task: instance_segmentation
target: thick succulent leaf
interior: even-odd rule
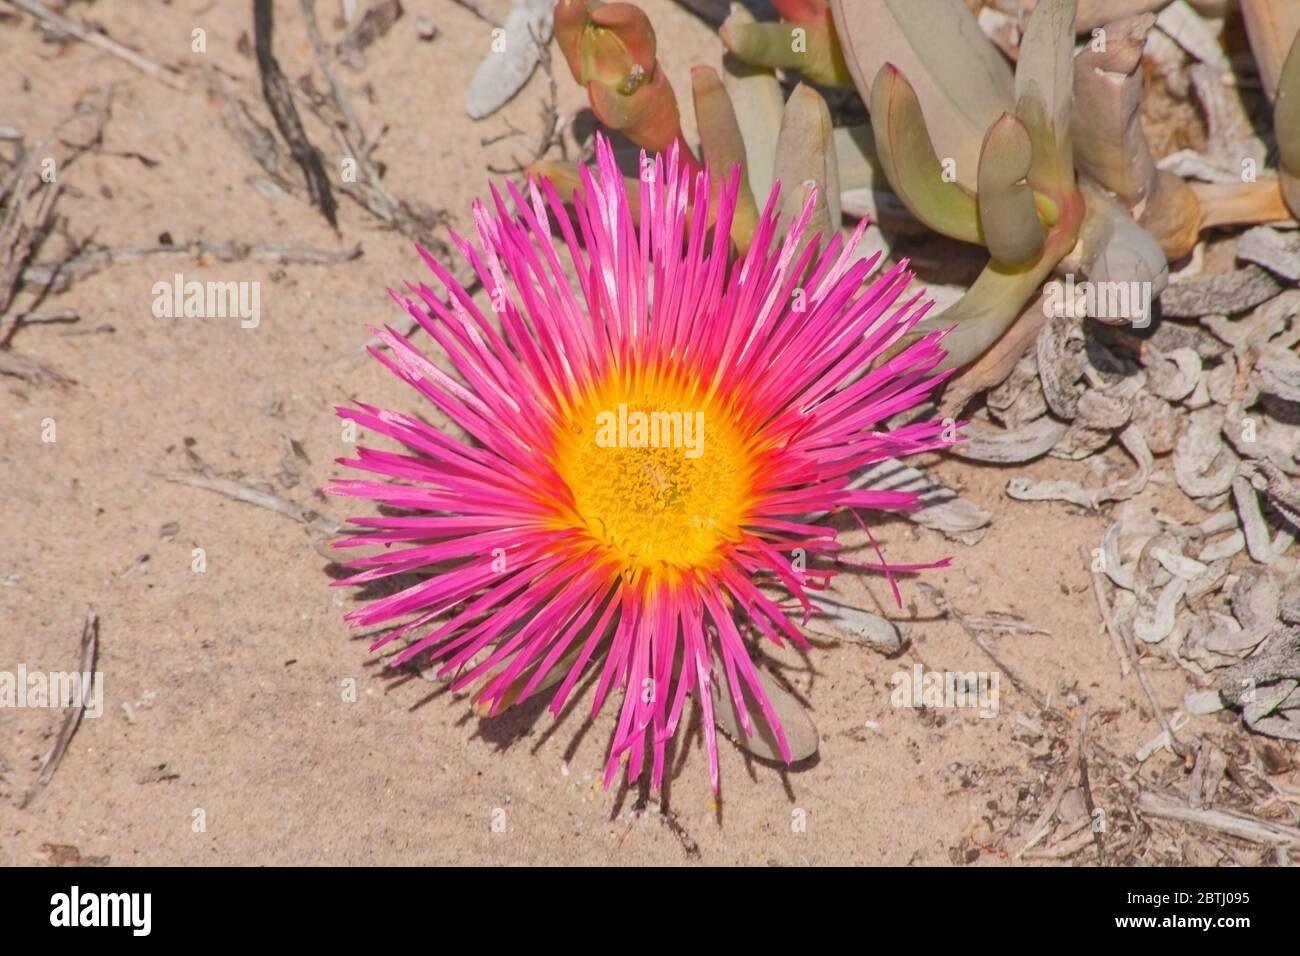
[[[970,364],[990,350],[1016,321],[1027,303],[1038,294],[1041,284],[1074,248],[1084,213],[1084,196],[1073,188],[1062,195],[1055,224],[1047,235],[1042,252],[1034,259],[1017,266],[991,260],[963,297],[940,313],[918,324],[916,332],[953,327],[942,343],[947,354],[942,368],[961,367]]]
[[[731,54],[723,56],[723,84],[732,103],[738,125],[745,145],[747,170],[751,189],[759,206],[764,205],[772,187],[777,143],[784,107],[784,99],[779,82],[771,70],[750,65]],[[744,8],[737,5],[731,17],[754,19]]]
[[[957,181],[972,191],[975,185],[979,147],[986,128],[1014,103],[1012,75],[1004,57],[984,34],[963,0],[831,0],[836,29],[848,68],[865,103],[873,100],[873,86],[883,66],[891,62],[910,79],[940,156],[955,160]]]
[[[795,88],[785,106],[776,154],[775,179],[781,183],[781,218],[787,225],[798,217],[807,198],[809,187],[816,186],[817,197],[806,237],[810,238],[820,232],[824,242],[840,228],[841,220],[838,173],[832,136],[832,123],[828,108],[822,96],[804,83]]]
[[[680,137],[680,119],[676,99],[663,69],[656,69],[651,79],[628,94],[599,82],[589,82],[587,88],[594,114],[607,126],[622,133],[634,142],[653,152],[666,152],[672,143]]]
[[[1127,210],[1102,190],[1085,183],[1081,186],[1086,202],[1086,209],[1079,236],[1081,268],[1090,282],[1149,283],[1151,301],[1158,297],[1168,283],[1168,266],[1163,253],[1153,237],[1134,222]]]
[[[1088,42],[1074,60],[1074,101],[1071,118],[1074,159],[1081,174],[1087,175],[1115,194],[1130,207],[1142,201],[1154,186],[1156,168],[1141,122],[1142,74],[1140,67],[1147,34],[1155,23],[1155,17],[1148,13],[1107,24],[1105,49],[1096,49]]]
[[[728,51],[746,62],[765,67],[797,71],[812,82],[829,87],[846,87],[852,85],[852,79],[830,32],[813,24],[799,24],[784,22],[755,22],[748,12],[739,15],[732,13],[722,25],[719,34]]]
[[[886,63],[873,82],[870,110],[879,161],[894,191],[916,217],[936,231],[954,238],[973,243],[982,243],[976,200],[955,181],[946,181],[944,168],[935,152],[916,94],[906,78],[891,64]]]
[[[587,0],[559,0],[553,12],[553,27],[555,37],[575,82],[584,83],[582,72],[582,59],[579,47],[580,38],[587,21]]]
[[[1038,294],[1039,288],[1052,271],[1055,259],[1045,254],[1021,266],[1010,266],[991,260],[962,298],[941,313],[918,324],[917,331],[922,332],[954,326],[941,342],[946,354],[940,368],[957,368],[970,364],[988,350],[1011,327],[1027,302]]]
[[[1074,26],[1077,0],[1039,0],[1026,26],[1015,75],[1016,112],[1029,131],[1034,157],[1028,181],[1036,190],[1054,197],[1074,184],[1070,123],[1074,68],[1073,55]]]
[[[1075,30],[1079,33],[1089,33],[1095,28],[1105,26],[1119,19],[1157,11],[1169,4],[1171,0],[1079,0]],[[1222,5],[1228,5],[1225,0]]]
[[[1293,54],[1295,42],[1300,30],[1300,0],[1239,0],[1250,45],[1266,94],[1271,101],[1275,100],[1282,78],[1289,51]]]
[[[1022,123],[1013,114],[1005,113],[989,127],[980,156],[977,197],[981,228],[986,246],[994,259],[1009,264],[1021,264],[1037,256],[1043,249],[1045,235],[1036,210],[1033,192],[1023,181],[1030,169],[1032,152],[1029,136]]]
[[[1293,213],[1300,219],[1300,204],[1297,200],[1297,182],[1300,178],[1300,33],[1294,37],[1280,77],[1274,108],[1274,126],[1278,147],[1284,194]]]
[[[712,169],[713,209],[718,208],[718,194],[736,166],[740,168],[740,186],[731,229],[732,240],[742,253],[748,249],[757,222],[758,212],[747,178],[745,147],[731,101],[716,71],[709,66],[695,66],[691,70],[692,86],[697,127],[700,132],[703,157]]]
[[[561,199],[566,203],[572,203],[576,193],[581,187],[581,178],[577,167],[574,163],[565,161],[537,160],[525,168],[525,174],[530,177],[544,178],[551,182]],[[624,175],[623,179],[630,211],[635,222],[639,220],[640,181],[635,177]]]

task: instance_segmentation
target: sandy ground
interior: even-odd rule
[[[73,235],[116,247],[198,238],[341,248],[360,240],[365,255],[338,267],[148,261],[117,265],[45,303],[79,310],[82,328],[110,322],[115,332],[68,337],[58,324],[23,328],[12,345],[76,378],[68,388],[0,379],[0,669],[73,670],[87,605],[99,613],[105,713],[84,721],[53,780],[26,810],[17,808],[62,720],[56,709],[0,710],[0,864],[28,864],[79,854],[96,862],[208,864],[580,863],[641,864],[993,863],[1007,860],[1006,849],[980,852],[971,837],[1034,816],[1063,743],[1028,737],[1015,718],[1035,708],[1005,682],[998,716],[892,708],[889,677],[919,662],[931,670],[989,670],[988,661],[956,624],[939,618],[911,581],[894,616],[913,623],[913,645],[893,661],[861,647],[821,641],[807,657],[777,655],[787,681],[805,698],[823,737],[819,757],[793,771],[758,763],[723,741],[721,799],[711,793],[697,724],[676,756],[680,768],[666,796],[669,813],[639,812],[640,793],[599,785],[612,714],[586,724],[586,696],[557,723],[537,703],[490,721],[474,718],[465,700],[413,675],[392,675],[340,619],[354,597],[335,588],[308,530],[270,512],[156,478],[153,472],[186,468],[186,446],[219,472],[273,483],[279,493],[343,519],[345,507],[318,495],[346,446],[331,406],[350,397],[410,410],[418,400],[375,363],[340,360],[366,339],[365,324],[397,318],[383,289],[423,271],[408,242],[342,199],[339,236],[299,198],[268,199],[245,182],[261,171],[221,125],[219,106],[200,89],[180,93],[83,44],[47,45],[27,18],[0,19],[0,119],[35,139],[90,89],[111,84],[116,94],[103,148],[68,170],[61,210]],[[1050,634],[994,638],[1008,667],[1056,700],[1087,697],[1096,716],[1091,731],[1117,752],[1132,752],[1156,731],[1134,678],[1120,679],[1115,652],[1102,633],[1081,548],[1094,547],[1107,518],[1062,505],[1012,503],[1002,492],[1013,471],[948,461],[939,472],[995,515],[988,537],[969,548],[893,520],[879,525],[880,540],[901,561],[953,554],[953,568],[927,576],[966,612],[1013,611]],[[371,50],[365,72],[340,71],[367,127],[391,126],[378,152],[391,190],[446,209],[452,226],[466,227],[469,200],[486,192],[488,164],[508,166],[535,142],[546,85],[540,74],[502,113],[475,125],[461,109],[471,70],[491,42],[486,25],[448,0],[405,0],[406,16]],[[249,25],[246,3],[104,0],[72,9],[158,60],[202,66],[205,56],[235,76],[265,122],[252,58],[236,50]],[[243,330],[234,319],[154,319],[151,287],[181,270],[187,279],[260,282],[262,323]],[[708,30],[667,0],[646,0],[662,39],[659,52],[680,95],[690,62],[716,55]],[[295,4],[283,5],[276,51],[291,79],[311,63]],[[1153,677],[1168,710],[1180,703],[1186,678],[1153,665]],[[298,483],[284,486],[285,435],[302,445]],[[1028,469],[1034,476],[1080,476],[1082,466],[1049,461]],[[559,75],[561,111],[580,108],[581,92]],[[431,44],[416,38],[416,18],[428,15],[442,32]],[[207,54],[189,51],[194,27],[207,29]],[[41,441],[46,419],[56,423],[56,442]],[[1153,483],[1148,504],[1171,508]],[[194,549],[203,549],[207,570],[193,571]],[[889,600],[883,581],[869,581],[874,597]],[[328,38],[335,4],[321,4]]]

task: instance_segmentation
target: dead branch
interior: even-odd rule
[[[42,789],[49,783],[59,766],[88,706],[88,698],[94,681],[88,682],[85,675],[93,675],[98,650],[98,618],[93,608],[88,608],[81,639],[81,664],[79,673],[82,691],[65,716],[63,724],[54,744],[44,757],[36,779],[26,793],[19,805],[20,809],[25,809]]]
[[[261,77],[263,96],[280,132],[297,164],[302,169],[312,203],[319,208],[329,224],[337,231],[337,205],[318,150],[308,139],[293,100],[292,88],[273,54],[272,41],[274,23],[271,0],[254,0],[254,41],[256,57]]]

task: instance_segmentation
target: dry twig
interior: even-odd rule
[[[81,639],[81,664],[79,674],[82,691],[65,716],[63,724],[53,745],[43,759],[37,778],[21,800],[20,809],[26,808],[40,791],[50,782],[59,766],[87,708],[93,681],[88,681],[87,675],[93,675],[98,650],[98,618],[93,608],[88,608]]]

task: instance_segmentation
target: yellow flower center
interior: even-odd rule
[[[607,548],[627,569],[653,571],[714,567],[725,543],[739,539],[749,500],[753,469],[752,457],[729,409],[722,402],[678,381],[671,374],[653,373],[613,377],[570,410],[564,431],[557,436],[555,460],[558,472],[573,494],[573,515],[566,516]]]

